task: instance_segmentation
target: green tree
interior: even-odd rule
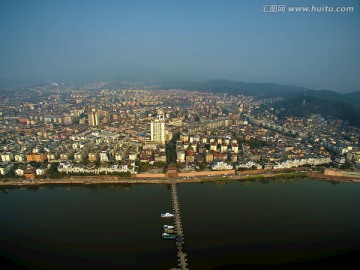
[[[163,168],[167,166],[167,163],[166,162],[162,162],[156,161],[158,162],[154,162],[153,167],[159,168]]]
[[[139,171],[141,172],[145,172],[149,170],[151,166],[148,162],[140,162]]]

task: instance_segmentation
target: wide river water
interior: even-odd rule
[[[178,184],[178,192],[186,244],[183,250],[188,254],[189,269],[208,269],[229,264],[273,264],[305,261],[360,249],[360,184],[350,183],[336,183],[306,179],[280,181],[236,181],[223,183],[215,182]],[[28,268],[41,269],[168,269],[177,265],[176,248],[174,240],[161,240],[162,226],[166,224],[172,224],[172,220],[161,219],[159,214],[172,211],[170,187],[166,185],[146,184],[137,185],[77,186],[50,186],[27,189],[19,188],[2,189],[0,195],[0,254]]]

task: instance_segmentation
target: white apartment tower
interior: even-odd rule
[[[154,142],[158,143],[165,144],[165,122],[164,115],[163,111],[159,111],[158,114],[158,119],[151,121],[151,140]]]
[[[95,126],[99,125],[99,115],[96,109],[94,108],[93,108],[89,110],[88,115],[88,121],[90,126]]]

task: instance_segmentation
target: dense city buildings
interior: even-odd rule
[[[172,89],[168,90],[155,90],[150,87],[141,89],[129,86],[116,89],[108,88],[106,82],[78,87],[62,84],[55,84],[3,94],[0,105],[1,134],[0,139],[0,174],[5,177],[52,177],[67,174],[73,175],[114,174],[124,176],[137,175],[146,173],[160,174],[167,170],[180,172],[211,172],[227,170],[237,170],[283,169],[324,165],[340,168],[350,168],[357,171],[360,163],[359,129],[348,125],[345,119],[330,118],[319,114],[312,114],[308,117],[280,116],[272,106],[279,98],[264,99],[259,97]]]

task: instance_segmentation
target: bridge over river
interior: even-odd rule
[[[171,183],[171,193],[172,197],[173,211],[175,215],[174,220],[174,226],[176,231],[177,237],[176,241],[178,262],[178,267],[180,268],[172,268],[175,269],[189,269],[187,259],[187,254],[183,251],[183,246],[185,242],[184,234],[182,226],[182,222],[181,217],[179,201],[177,192],[177,188],[175,183]]]

